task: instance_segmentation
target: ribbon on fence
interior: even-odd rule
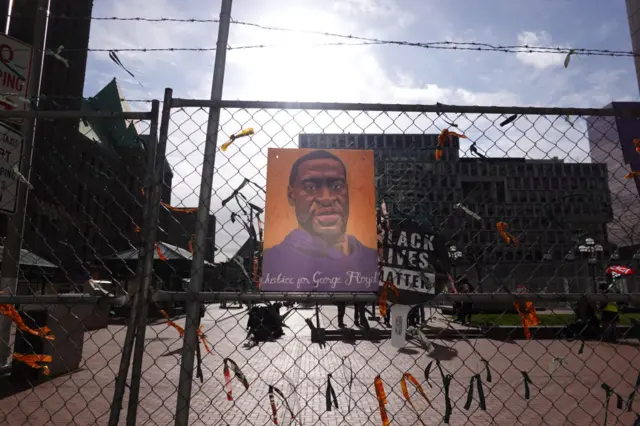
[[[182,337],[184,336],[184,329],[179,325],[172,321],[168,315],[164,310],[159,310],[160,314],[167,320],[167,325],[170,326],[174,327],[178,332],[181,338]]]
[[[640,373],[639,371],[634,388],[630,394],[627,400],[627,411],[632,411],[632,406],[637,392],[640,387]]]
[[[516,237],[508,231],[509,227],[508,223],[500,221],[495,224],[496,228],[501,236],[505,241],[508,244],[514,243],[512,244],[517,247],[519,243]]]
[[[163,202],[159,203],[167,209],[171,211],[185,213],[196,213],[198,209],[198,208],[178,207],[171,206],[170,204]]]
[[[635,147],[636,152],[640,154],[640,139],[635,139],[634,138],[633,143]]]
[[[564,358],[555,357],[554,356],[550,362],[549,369],[549,375],[552,376],[559,366],[563,365],[564,361]]]
[[[387,311],[387,302],[388,296],[387,291],[389,290],[394,293],[396,297],[399,297],[399,293],[397,288],[392,282],[385,281],[379,295],[379,311],[381,316],[385,318]]]
[[[223,144],[220,148],[223,152],[227,150],[232,143],[237,139],[243,137],[249,136],[254,134],[254,132],[253,128],[247,128],[235,134],[231,135],[229,141]]]
[[[468,410],[471,406],[473,400],[474,392],[474,381],[477,386],[478,394],[478,399],[481,410],[486,411],[486,403],[480,374],[476,374],[471,377],[469,387],[467,394],[467,398],[466,402],[464,406],[465,410]]]
[[[155,243],[155,248],[157,253],[160,260],[164,261],[168,261],[168,259],[164,254],[159,244]]]
[[[385,405],[387,404],[387,401],[383,383],[381,378],[378,374],[374,380],[374,384],[376,395],[379,405],[380,415],[383,426],[389,426],[390,422],[387,414]]]
[[[327,384],[325,398],[326,396],[326,407],[327,411],[332,411],[332,401],[336,409],[340,408],[339,407],[335,391],[332,385],[331,381],[332,375],[328,373],[327,380]]]
[[[32,368],[37,369],[42,369],[44,375],[49,375],[50,371],[49,366],[43,363],[52,363],[52,356],[48,355],[32,354],[26,354],[14,353],[12,358],[16,361],[21,362],[27,365]]]
[[[524,397],[525,401],[530,399],[530,389],[529,384],[533,384],[527,372],[525,371],[521,371],[524,381],[524,386],[525,390]]]
[[[197,331],[197,336],[198,334],[199,339],[208,353],[211,353],[212,352],[210,348],[207,343],[205,336],[202,330],[203,329],[203,325],[200,325],[200,326]]]
[[[5,304],[0,304],[0,314],[1,314],[7,317],[22,331],[32,335],[44,338],[51,341],[55,340],[55,336],[51,334],[51,329],[48,327],[40,327],[37,329],[33,329],[26,325],[18,311],[17,311],[13,305]]]
[[[449,393],[450,385],[453,376],[449,374],[445,375],[440,363],[440,360],[436,359],[435,361],[443,382],[443,389],[445,400],[445,412],[443,420],[445,424],[449,424],[449,420],[452,413],[452,406]],[[424,371],[426,383],[431,387],[433,386],[429,382],[430,371],[433,363],[432,360],[427,366]]]
[[[605,403],[604,401],[605,416],[603,425],[606,426],[607,424],[609,402],[611,397],[615,394],[617,398],[617,403],[616,405],[618,409],[623,409],[623,400],[621,396],[617,393],[610,386],[605,383],[602,383],[601,388],[605,390]]]
[[[486,374],[486,381],[489,383],[493,382],[492,381],[492,377],[490,368],[489,363],[486,359],[482,358],[481,361],[485,364]]]
[[[524,330],[525,336],[527,340],[531,340],[531,333],[528,327],[533,327],[538,326],[540,322],[535,309],[533,302],[529,301],[525,301],[523,307],[520,301],[514,301],[513,304],[520,316],[522,321],[522,325]]]
[[[623,177],[626,179],[632,179],[635,177],[640,177],[640,172],[638,171],[631,171]]]
[[[351,391],[353,383],[355,377],[351,365],[350,360],[347,366],[348,357],[343,357],[342,360],[342,366],[349,370],[349,374],[348,378],[346,374],[343,369],[343,375],[344,373],[345,380],[348,384],[348,388],[349,392],[348,397],[349,402],[348,407],[348,413],[346,414],[350,413],[351,409]]]
[[[201,383],[203,383],[203,377],[204,379],[202,368],[202,357],[201,353],[200,344],[196,345],[196,362],[197,360],[196,369],[196,378],[200,379]]]
[[[452,143],[453,137],[457,137],[463,139],[468,139],[465,135],[450,131],[447,129],[443,129],[439,135],[436,149],[435,156],[436,161],[441,159],[443,155],[443,151],[445,142]]]
[[[232,378],[230,373],[229,364],[234,372],[235,376],[242,384],[245,388],[245,390],[249,390],[249,385],[248,381],[237,364],[229,358],[225,358],[223,361],[223,373],[225,380],[225,385],[227,396],[227,400],[233,400],[231,382]]]
[[[407,386],[407,380],[414,385],[414,386],[420,394],[425,400],[428,406],[430,404],[429,399],[421,386],[414,376],[407,372],[403,374],[401,381],[401,389],[404,397],[412,408],[416,413],[418,419],[423,426],[427,426],[422,419],[420,414],[413,404],[410,397]]]
[[[292,420],[295,420],[295,416],[292,410],[289,405],[287,400],[282,392],[276,387],[272,385],[269,385],[268,393],[273,415],[273,424],[278,425],[277,409],[275,399],[275,394],[277,394],[281,399],[283,403],[289,412],[291,416]]]
[[[195,234],[191,234],[190,240],[189,240],[188,244],[188,248],[191,254],[193,255],[194,254],[193,241],[194,243]]]

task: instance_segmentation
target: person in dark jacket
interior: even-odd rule
[[[457,319],[459,321],[463,324],[467,322],[470,323],[472,315],[473,305],[471,302],[465,302],[467,301],[461,303],[458,310]],[[458,282],[456,288],[458,292],[464,294],[468,294],[473,293],[474,289],[467,277],[462,277]]]

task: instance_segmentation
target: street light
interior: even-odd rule
[[[593,238],[585,238],[585,244],[578,247],[578,249],[581,253],[589,255],[588,262],[591,267],[592,273],[592,277],[594,289],[594,293],[598,293],[597,280],[597,273],[598,253],[604,252],[604,248],[601,244],[596,244]]]
[[[463,255],[461,251],[459,251],[455,245],[451,245],[449,248],[448,255],[452,262],[452,277],[455,283],[456,279],[456,263],[458,259],[462,258]]]

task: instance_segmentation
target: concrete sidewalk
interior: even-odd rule
[[[203,356],[204,381],[193,380],[190,425],[264,425],[273,423],[267,392],[269,384],[276,386],[286,395],[297,419],[306,425],[380,425],[379,410],[373,387],[373,378],[380,373],[384,381],[388,403],[386,407],[392,424],[416,424],[416,414],[403,398],[399,382],[404,372],[410,372],[422,385],[430,400],[429,405],[410,387],[413,402],[428,424],[441,423],[445,407],[441,380],[436,370],[431,374],[429,385],[425,383],[424,368],[436,358],[441,360],[443,369],[453,375],[450,393],[453,407],[450,425],[531,425],[602,424],[604,418],[602,381],[606,382],[622,395],[629,395],[640,366],[637,346],[586,342],[584,354],[577,354],[579,342],[551,341],[525,341],[499,342],[481,338],[433,339],[430,352],[411,343],[401,350],[391,347],[390,341],[329,341],[324,348],[312,343],[304,319],[313,315],[314,310],[302,310],[291,313],[283,339],[248,348],[244,346],[246,313],[221,310],[216,306],[209,307],[203,325],[213,352]],[[0,425],[106,425],[125,331],[123,327],[112,326],[85,335],[83,369],[0,400]],[[182,341],[175,329],[161,323],[148,327],[137,425],[173,425]],[[251,384],[246,392],[238,380],[233,380],[233,401],[227,401],[223,386],[222,361],[226,357],[234,359]],[[463,408],[470,378],[479,372],[482,376],[488,411],[479,410],[476,400],[468,411]],[[328,372],[333,375],[332,381],[338,398],[339,408],[326,412],[325,393]],[[619,411],[611,403],[610,424],[632,424],[636,414]],[[336,307],[322,307],[321,319],[327,328],[338,322]],[[530,401],[523,400],[522,371],[527,371],[532,380]],[[279,424],[290,424],[287,409],[278,401]],[[563,358],[565,362],[549,377],[549,367],[554,357]],[[486,382],[482,358],[489,361],[493,379],[491,383]],[[350,366],[355,378],[349,387]],[[126,397],[121,421],[123,425],[127,401]],[[437,317],[432,325],[444,326]]]

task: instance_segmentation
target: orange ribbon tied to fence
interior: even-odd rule
[[[519,242],[515,236],[509,232],[508,233],[509,225],[505,222],[497,222],[496,224],[496,228],[500,234],[507,244],[513,243],[517,248]]]
[[[521,318],[525,336],[527,340],[531,340],[531,335],[529,327],[533,327],[538,326],[540,322],[535,309],[533,302],[529,301],[524,301],[524,307],[522,307],[522,302],[517,301],[513,303]]]
[[[420,394],[425,400],[428,405],[430,404],[429,400],[420,384],[414,376],[407,372],[403,374],[401,381],[401,389],[404,397],[416,413],[419,421],[423,426],[427,426],[422,419],[420,414],[413,404],[410,397],[406,381],[411,382]]]
[[[11,319],[14,324],[22,331],[36,336],[44,338],[48,340],[55,340],[55,336],[51,334],[51,329],[48,327],[42,327],[37,329],[33,329],[26,325],[18,312],[14,306],[6,304],[0,304],[0,314],[1,314]]]
[[[160,310],[161,315],[167,320],[167,325],[171,326],[177,330],[180,336],[180,337],[184,337],[185,330],[179,325],[172,321],[168,315],[164,310]],[[202,324],[197,331],[198,337],[209,354],[211,350],[206,341],[204,333],[202,331]]]
[[[447,129],[443,129],[438,137],[438,139],[435,156],[435,160],[440,160],[443,155],[443,151],[445,142],[451,143],[453,137],[463,138],[464,139],[468,139],[465,135],[450,131]]]
[[[387,414],[385,405],[387,404],[386,393],[385,395],[384,385],[380,376],[379,375],[374,378],[374,383],[376,395],[379,405],[380,415],[382,422],[383,426],[389,426],[390,422]]]
[[[387,303],[388,295],[387,293],[389,289],[394,293],[396,297],[399,297],[399,293],[397,288],[392,282],[385,281],[379,296],[379,311],[381,316],[386,316],[387,310]]]
[[[184,337],[184,329],[179,325],[172,321],[168,315],[164,310],[160,310],[161,315],[167,320],[167,324],[170,326],[174,327],[179,333],[180,337]]]
[[[193,213],[197,212],[198,208],[178,207],[171,206],[170,204],[163,202],[159,203],[167,209],[171,211],[185,213]]]
[[[640,177],[640,172],[638,171],[632,171],[630,172],[623,177],[626,179],[631,179],[635,177]]]
[[[48,365],[40,365],[46,363],[52,363],[52,356],[48,355],[31,354],[27,355],[18,353],[14,353],[12,358],[16,361],[21,362],[27,365],[32,368],[37,369],[42,369],[44,375],[50,375],[50,370]]]
[[[640,154],[640,139],[635,139],[634,138],[633,143],[635,147],[636,152]]]

